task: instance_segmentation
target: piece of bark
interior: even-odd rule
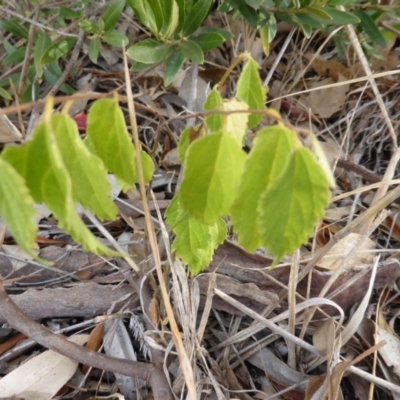
[[[24,283],[37,283],[63,277],[63,274],[58,271],[66,273],[76,272],[79,279],[89,279],[101,271],[112,271],[112,267],[106,264],[106,262],[96,255],[91,253],[87,253],[79,250],[69,250],[64,247],[50,245],[40,250],[39,257],[43,259],[55,263],[49,268],[43,268],[37,265],[28,262],[23,266],[17,269],[14,269],[10,260],[6,255],[0,253],[0,275],[3,279],[8,280],[22,278]],[[82,268],[85,271],[79,272]]]
[[[282,267],[277,267],[271,271],[265,269],[272,264],[272,259],[258,254],[249,254],[239,247],[229,242],[226,242],[216,250],[212,263],[206,272],[218,271],[218,274],[229,276],[244,285],[253,284],[262,292],[278,294],[288,282],[290,270],[290,266]],[[367,272],[346,289],[332,298],[347,314],[355,304],[360,302],[364,296],[369,284],[370,272]],[[389,259],[379,264],[373,289],[380,289],[387,285],[393,285],[400,276],[400,262],[396,259]],[[320,271],[314,267],[312,274],[312,279],[310,287],[310,298],[317,297],[331,276],[333,272]],[[369,268],[365,267],[346,270],[338,277],[325,297],[329,299],[330,294],[361,272],[362,268]],[[239,298],[247,306],[258,312],[262,311],[265,307],[265,303],[255,301],[254,296],[249,298],[246,291],[237,286],[236,296],[232,297]],[[213,300],[213,307],[231,313],[242,315],[239,311],[215,296]],[[199,281],[200,290],[203,297],[207,294],[208,282],[208,276],[205,272]],[[308,287],[308,281],[306,277],[297,286],[297,293],[306,298]],[[336,315],[337,311],[332,307],[321,307],[328,312]],[[283,300],[280,305],[285,309],[287,304]]]
[[[129,309],[133,309],[139,306],[139,300],[137,294],[127,298],[133,291],[132,286],[125,284],[119,286],[109,285],[101,285],[91,282],[82,282],[70,287],[63,288],[38,290],[30,289],[19,295],[10,295],[11,298],[26,315],[35,320],[44,318],[61,317],[83,317],[92,318],[98,315],[105,314],[114,301],[117,307],[124,305],[129,301]],[[0,308],[0,325],[6,322]]]

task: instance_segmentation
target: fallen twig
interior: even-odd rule
[[[172,398],[167,380],[163,372],[155,367],[152,363],[137,362],[104,355],[93,351],[68,341],[61,335],[57,335],[29,318],[18,308],[5,291],[2,281],[0,281],[0,302],[2,313],[12,327],[43,346],[85,365],[144,380],[150,385],[153,391],[154,399],[159,400],[168,400]]]

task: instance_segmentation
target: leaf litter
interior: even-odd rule
[[[376,189],[365,189],[369,184],[382,181],[380,192],[393,190],[389,183],[399,175],[390,126],[385,125],[376,95],[365,82],[340,85],[335,83],[366,75],[360,64],[350,65],[335,52],[330,61],[304,52],[312,72],[307,69],[298,53],[305,44],[295,37],[284,54],[279,55],[280,43],[273,45],[267,58],[263,55],[261,46],[252,44],[250,32],[243,32],[231,46],[242,46],[261,62],[261,74],[266,74],[265,65],[273,69],[270,87],[280,87],[276,94],[271,90],[269,99],[290,122],[302,129],[315,130],[326,149],[327,142],[334,149],[331,161],[337,180],[336,197],[314,239],[300,249],[298,258],[287,257],[271,271],[272,258],[261,249],[250,255],[239,247],[234,236],[219,247],[206,271],[193,279],[179,261],[173,258],[168,240],[158,231],[166,284],[183,345],[189,360],[197,392],[219,398],[351,399],[356,398],[398,398],[400,393],[398,328],[396,324],[398,296],[396,282],[400,277],[400,266],[397,258],[400,229],[397,222],[398,206],[393,202],[374,209]],[[142,199],[128,199],[116,191],[115,203],[120,213],[116,221],[103,223],[108,232],[134,255],[134,263],[145,266],[146,279],[142,280],[130,272],[124,260],[93,255],[82,250],[58,228],[54,216],[46,213],[39,222],[38,257],[55,263],[51,270],[15,251],[12,238],[2,229],[3,248],[0,258],[0,274],[12,299],[27,315],[54,330],[68,327],[70,332],[79,329],[78,319],[89,321],[95,315],[116,314],[120,332],[108,339],[100,333],[99,343],[108,342],[118,350],[104,350],[122,357],[149,361],[139,344],[147,344],[153,364],[168,372],[169,384],[177,398],[183,396],[187,389],[181,365],[172,342],[169,322],[154,270],[154,261],[144,228]],[[149,199],[153,219],[162,225],[157,216],[169,204],[178,176],[179,160],[163,162],[179,140],[176,122],[186,125],[184,109],[172,102],[161,101],[161,97],[180,87],[179,98],[193,104],[189,78],[166,89],[161,86],[158,71],[154,70],[133,79],[140,137],[144,146],[165,174],[159,186],[154,187],[158,200]],[[95,386],[102,394],[123,393],[126,399],[149,395],[146,388],[121,379],[121,375],[105,376],[97,369],[88,374],[79,368],[72,382],[59,396],[71,395],[73,389],[93,395]],[[78,78],[100,78],[89,89],[94,92],[117,90],[125,96],[121,75],[120,54],[102,48],[101,69],[86,59],[79,75],[72,71],[66,81],[79,90]],[[373,61],[373,70],[387,70],[389,76],[375,79],[391,121],[400,121],[399,76],[389,72],[399,63],[399,53],[393,48],[382,54],[391,64]],[[1,371],[0,388],[15,374],[22,373],[25,379],[35,377],[31,362],[39,362],[49,351],[36,355],[29,346],[18,348],[18,344],[0,356],[9,363]],[[201,94],[232,63],[229,47],[209,53],[210,61],[204,65],[199,77],[191,78]],[[13,123],[1,117],[7,129],[3,141],[20,141],[21,136]],[[4,324],[0,340],[10,342],[17,333]],[[60,374],[69,362],[65,357],[57,361],[63,365],[41,370],[49,377],[55,367]],[[240,21],[229,21],[232,32],[241,32]],[[49,383],[36,390],[51,398]],[[234,93],[235,78],[223,90]],[[22,388],[15,384],[10,396],[19,395]],[[138,34],[133,28],[124,27],[130,37]],[[72,374],[70,369],[61,380],[66,384]],[[20,111],[26,126],[30,113]],[[85,128],[85,118],[79,118],[80,130]],[[79,112],[88,112],[85,103],[81,103]],[[39,238],[54,240],[53,244],[44,244]],[[95,227],[85,218],[86,225],[95,233]],[[391,214],[377,214],[387,206]],[[329,88],[307,91],[328,84]],[[110,242],[102,238],[102,245],[111,246]],[[126,322],[133,319],[138,320],[129,327]],[[2,65],[0,75],[8,71]],[[313,48],[312,40],[305,46]]]

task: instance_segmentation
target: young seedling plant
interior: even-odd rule
[[[172,248],[189,268],[192,274],[197,274],[208,266],[217,247],[227,237],[227,223],[231,224],[241,246],[250,251],[264,246],[275,259],[275,264],[286,254],[292,252],[309,239],[322,216],[330,198],[330,187],[334,186],[332,174],[313,134],[308,131],[308,141],[313,144],[312,149],[303,145],[295,129],[283,121],[279,114],[265,107],[266,89],[262,86],[256,62],[247,54],[238,59],[246,60],[237,84],[236,96],[231,99],[222,99],[218,84],[210,93],[204,105],[205,118],[203,124],[183,130],[179,144],[179,154],[184,170],[182,184],[166,212],[166,220],[175,236]],[[107,172],[114,173],[124,191],[138,182],[134,146],[129,135],[118,99],[99,99],[90,108],[87,125],[87,137],[82,141],[75,123],[65,110],[60,114],[53,113],[51,100],[47,104],[42,121],[36,127],[31,140],[19,146],[8,146],[0,156],[0,212],[16,241],[24,251],[32,255],[37,228],[33,218],[35,214],[34,203],[45,203],[58,220],[60,226],[88,251],[101,254],[119,255],[98,241],[82,221],[76,211],[76,203],[80,204],[102,220],[114,220],[118,212],[111,198],[111,188],[107,178]],[[150,182],[154,171],[154,165],[147,153],[140,151],[146,183]],[[245,135],[248,129],[255,130],[255,138],[249,151],[244,150]],[[264,113],[278,121],[274,126],[258,127]]]

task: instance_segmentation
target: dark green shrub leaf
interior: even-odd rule
[[[307,12],[314,15],[322,19],[327,20],[332,20],[332,19],[331,15],[324,11],[325,10],[321,7],[315,6],[310,6],[312,5],[305,7],[305,10],[309,11]]]
[[[223,0],[221,4],[218,9],[220,13],[226,13],[230,12],[237,7],[238,3],[238,0]]]
[[[0,88],[0,95],[3,99],[8,100],[12,100],[12,97],[8,91],[1,87]]]
[[[226,39],[224,40],[228,40],[231,39],[233,35],[229,32],[225,30],[220,28],[208,27],[204,27],[199,30],[198,30],[196,34],[192,36],[199,35],[205,33],[218,33]]]
[[[43,64],[47,64],[59,59],[64,56],[72,49],[76,42],[76,38],[64,38],[51,44],[45,51],[40,61]]]
[[[191,8],[186,18],[185,17],[185,22],[183,28],[183,35],[187,37],[193,34],[200,26],[207,16],[211,8],[212,0],[198,0]]]
[[[126,46],[129,42],[128,38],[124,35],[116,31],[107,31],[103,34],[102,38],[105,42],[113,46],[119,47]]]
[[[256,10],[254,10],[254,8],[248,6],[244,1],[240,1],[238,5],[238,10],[239,8],[240,13],[250,26],[256,29],[258,24],[258,18]]]
[[[179,48],[183,55],[193,62],[198,64],[202,64],[204,61],[204,56],[203,52],[201,48],[197,43],[192,40],[189,40],[182,42],[179,44]]]
[[[108,31],[113,29],[117,23],[120,16],[125,6],[125,0],[115,0],[108,6],[102,16],[102,18],[104,22],[104,31]]]
[[[95,37],[90,40],[90,41],[88,49],[88,55],[90,60],[95,64],[97,64],[98,57],[101,45],[101,40],[99,39],[101,38]]]
[[[83,10],[81,11],[76,11],[70,8],[64,7],[60,7],[59,10],[59,15],[66,19],[72,20],[81,18],[83,14]]]
[[[348,12],[341,11],[336,9],[337,8],[329,7],[324,7],[324,11],[328,13],[332,18],[329,24],[336,25],[341,25],[356,24],[360,23],[360,19],[355,15]]]
[[[26,47],[21,47],[23,48],[16,49],[6,57],[3,60],[1,64],[4,66],[6,66],[12,64],[21,62],[24,60],[26,52]]]
[[[165,44],[153,39],[146,39],[134,45],[127,49],[127,55],[135,61],[145,64],[155,64],[163,61],[171,55],[174,51],[176,47],[174,46]]]
[[[166,63],[166,66],[164,78],[164,84],[165,86],[169,86],[174,80],[176,76],[181,68],[185,60],[185,56],[183,55],[181,51],[177,51],[169,57]]]
[[[0,28],[1,28],[16,36],[21,38],[28,39],[29,35],[29,33],[28,29],[17,20],[13,19],[7,21],[3,20],[0,21]]]
[[[360,24],[366,34],[376,43],[383,48],[387,47],[386,41],[378,27],[376,23],[369,14],[361,10],[354,10],[354,14],[359,18],[361,22]]]
[[[256,10],[264,3],[264,0],[244,0],[247,5],[252,8]]]
[[[149,4],[148,0],[127,0],[128,4],[134,11],[140,22],[150,30],[155,35],[159,33],[159,28],[158,30],[157,22],[150,4]]]
[[[99,33],[100,31],[97,25],[92,22],[92,21],[85,19],[86,20],[79,21],[79,27],[84,31],[91,34],[95,33]]]
[[[225,42],[225,38],[219,33],[215,32],[204,32],[199,34],[195,37],[192,37],[192,40],[196,42],[200,47],[203,52],[211,50],[217,47],[223,43]]]
[[[177,29],[180,23],[179,19],[180,13],[178,2],[174,0],[168,0],[170,2],[164,1],[163,6],[164,14],[164,26],[162,30],[162,37],[166,42],[169,38],[173,36]],[[167,6],[166,8],[167,3],[171,3]]]
[[[158,64],[145,64],[137,62],[134,62],[130,70],[134,72],[141,72],[153,67]]]
[[[51,44],[51,40],[47,33],[43,31],[38,31],[37,34],[33,52],[34,62],[35,68],[37,73],[39,77],[42,77],[43,73],[43,66],[41,62],[40,61],[45,51]]]

